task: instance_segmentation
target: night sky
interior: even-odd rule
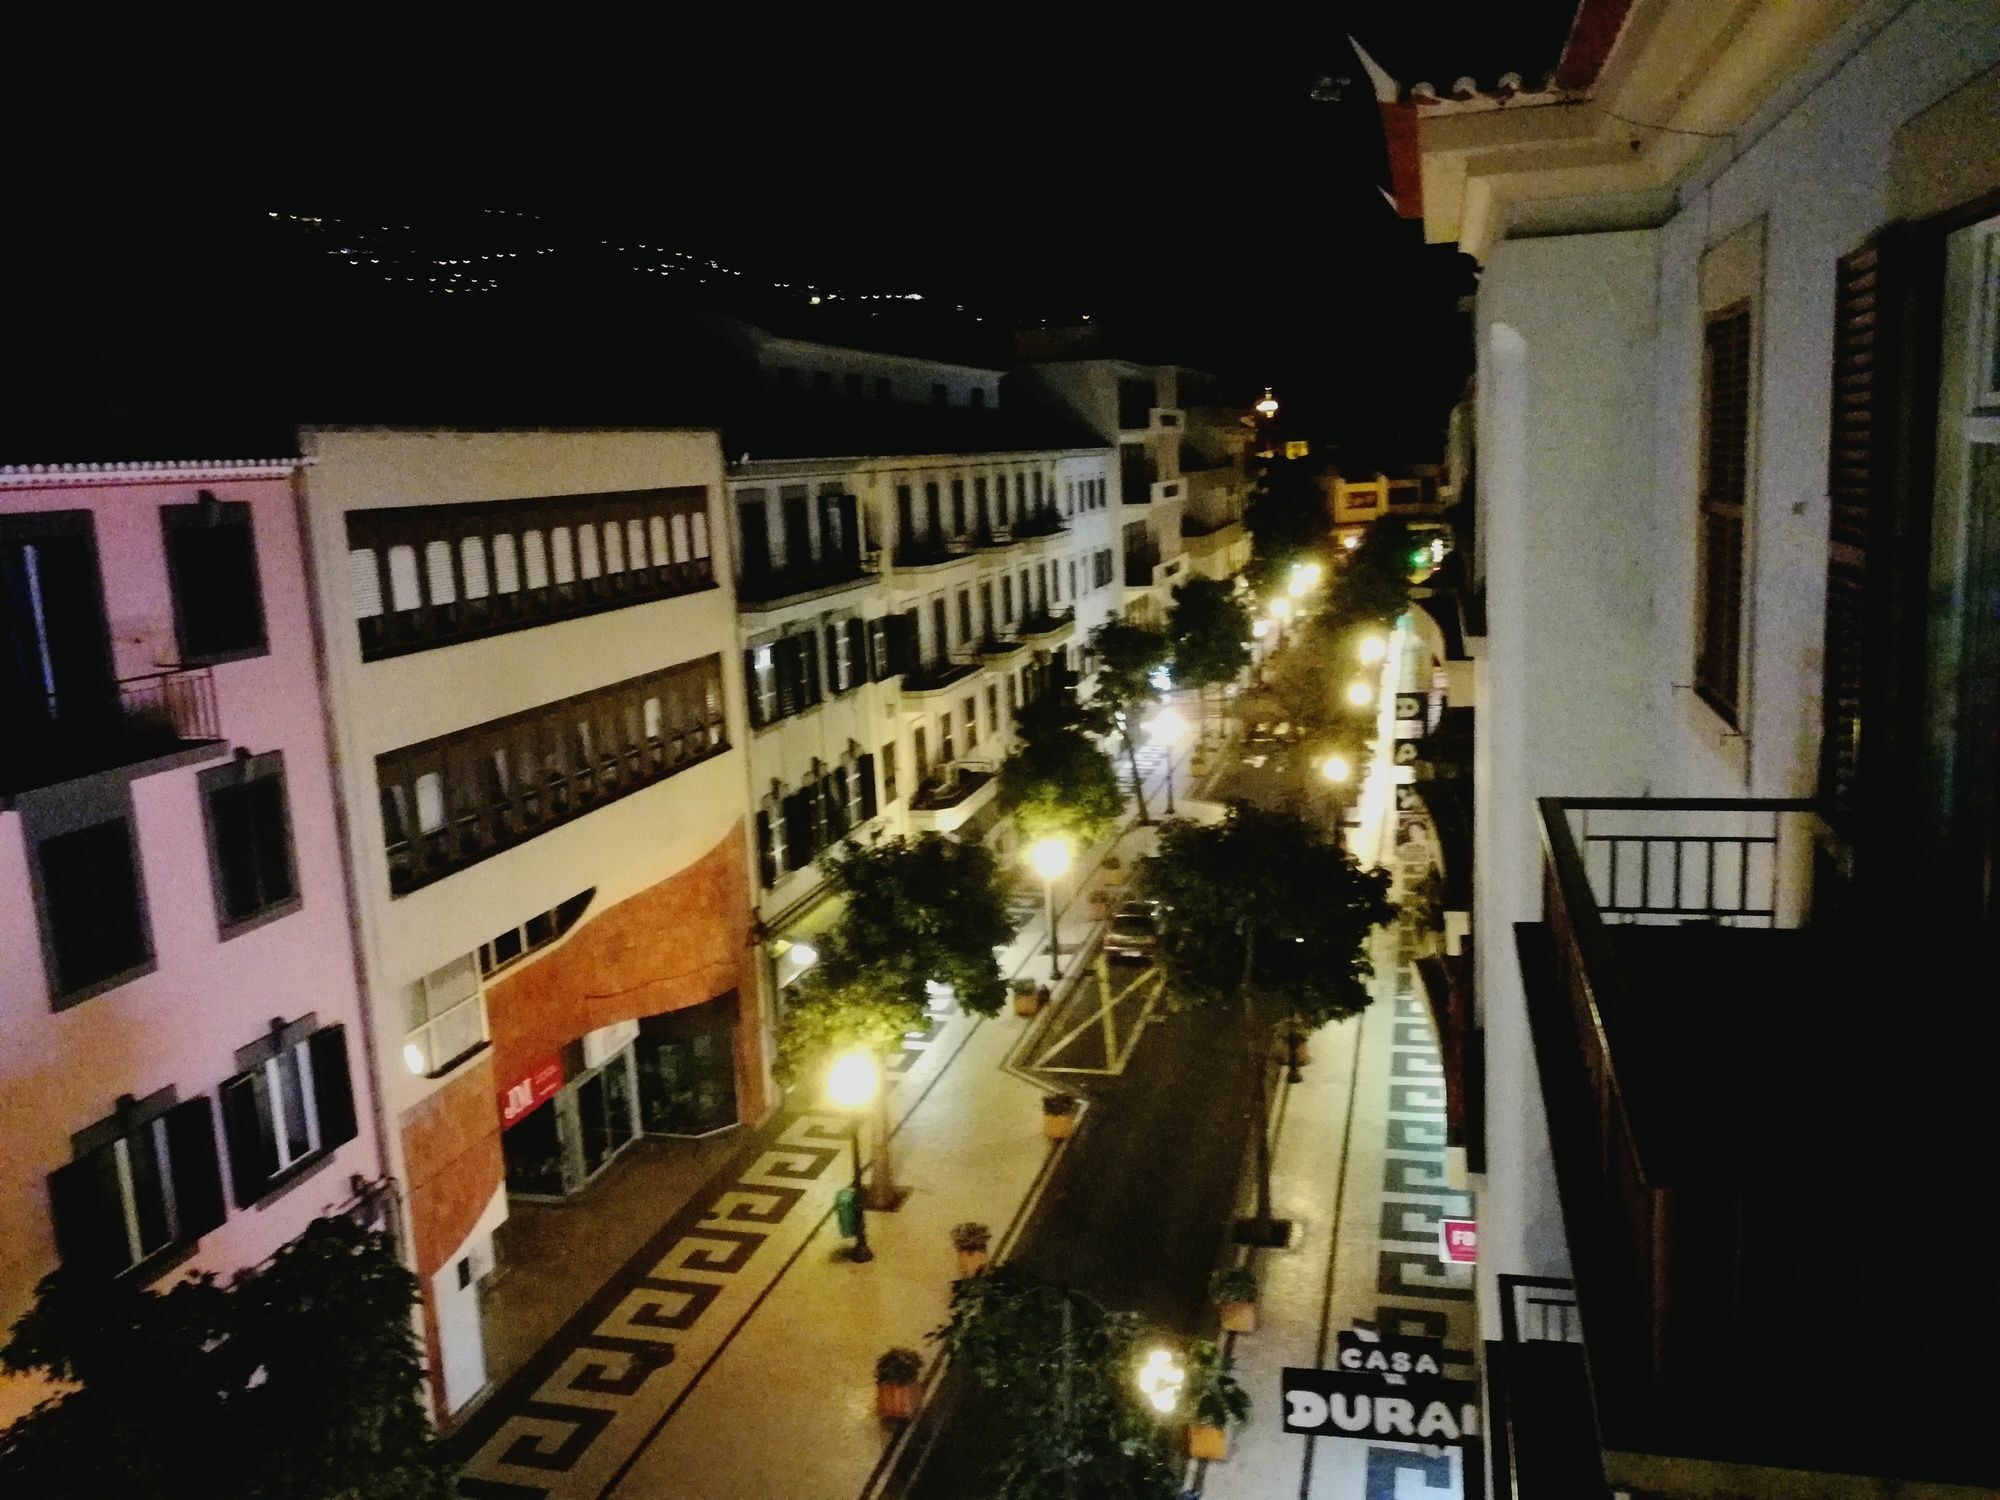
[[[177,430],[228,441],[231,428],[306,420],[548,420],[657,421],[676,390],[671,308],[710,306],[792,334],[1004,363],[1014,327],[1072,323],[1088,313],[1110,351],[1213,368],[1247,399],[1272,384],[1299,430],[1364,463],[1429,456],[1470,362],[1457,300],[1474,286],[1471,263],[1388,208],[1378,112],[1345,37],[1350,29],[1404,81],[1541,72],[1554,63],[1570,7],[1556,0],[1506,4],[1326,7],[1313,31],[1292,18],[1195,14],[1100,34],[906,38],[893,50],[817,35],[687,68],[641,112],[647,130],[575,155],[573,172],[529,178],[480,207],[451,202],[448,171],[423,195],[360,203],[277,178],[259,203],[155,213],[135,240],[80,220],[8,249],[11,323],[41,354],[9,365],[0,416],[0,462],[117,455],[83,449],[160,446]],[[467,393],[505,371],[506,402],[483,406]],[[805,287],[842,295],[811,306]]]

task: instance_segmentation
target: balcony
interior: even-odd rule
[[[988,636],[980,642],[978,649],[984,664],[990,667],[999,667],[1011,664],[1012,660],[1027,651],[1027,642],[1017,637]]]
[[[913,832],[955,833],[996,798],[998,789],[996,772],[989,763],[960,760],[947,764],[926,780],[912,797],[909,808],[909,820]]]
[[[211,668],[175,668],[117,682],[115,699],[107,692],[99,701],[65,705],[59,718],[12,727],[0,738],[0,809],[11,805],[11,794],[58,785],[122,767],[137,777],[216,757],[224,748]]]
[[[893,550],[894,565],[898,570],[911,571],[938,568],[962,561],[971,555],[971,542],[967,539],[943,538],[927,538],[899,544]]]
[[[1804,801],[1546,799],[1541,802],[1545,920],[1517,928],[1528,1013],[1581,1318],[1592,1412],[1610,1488],[1663,1493],[1828,1493],[1818,1475],[1850,1474],[1990,1485],[1997,1476],[1973,1393],[1990,1385],[1980,1341],[1961,1336],[1997,1311],[1991,1278],[1944,1278],[1910,1229],[1965,1180],[1946,1143],[1983,1138],[1968,1116],[1978,1089],[1950,1077],[1965,998],[1961,955],[1934,955],[1887,923],[1828,919],[1846,895],[1845,856]],[[1856,1359],[1858,1337],[1893,1342],[1893,1369]],[[1908,1308],[1943,1304],[1950,1318],[1911,1319]],[[1744,1480],[1751,1470],[1779,1471],[1775,1480]]]
[[[906,671],[902,680],[902,692],[905,697],[922,697],[943,693],[956,687],[981,670],[982,662],[978,660],[957,660],[949,658],[938,658]]]
[[[1046,538],[1062,534],[1068,530],[1067,523],[1052,505],[1018,518],[1012,528],[1013,538],[1017,540]]]
[[[1124,559],[1124,579],[1126,588],[1141,589],[1150,588],[1154,581],[1154,575],[1160,560],[1157,550],[1149,550],[1139,552],[1126,552]]]
[[[1040,647],[1047,647],[1059,643],[1073,633],[1075,621],[1074,609],[1055,612],[1039,611],[1023,619],[1018,626],[1018,634],[1024,643]]]
[[[868,583],[877,576],[874,569],[859,556],[834,560],[829,564],[793,569],[746,572],[738,586],[739,604],[744,612],[761,612],[783,604],[836,593]]]

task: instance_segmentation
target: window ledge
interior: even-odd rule
[[[52,989],[50,995],[51,1012],[60,1012],[155,972],[158,966],[156,956],[150,956],[141,963],[92,983],[70,990],[58,992]]]
[[[218,921],[218,939],[224,942],[241,936],[277,921],[302,909],[302,897],[295,896],[273,904],[239,921]]]
[[[490,1040],[485,1040],[448,1061],[442,1066],[423,1075],[426,1081],[435,1082],[445,1079],[492,1048]]]
[[[260,1213],[284,1198],[297,1188],[330,1166],[338,1154],[339,1147],[323,1150],[294,1164],[265,1182],[263,1192],[251,1206],[251,1211]]]

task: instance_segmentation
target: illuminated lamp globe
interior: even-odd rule
[[[1369,635],[1362,639],[1358,647],[1359,660],[1365,665],[1379,663],[1385,659],[1388,648],[1387,643],[1381,636]]]
[[[1059,837],[1050,836],[1035,841],[1027,851],[1029,863],[1044,881],[1052,882],[1060,878],[1069,869],[1071,853],[1068,841]]]
[[[879,1085],[879,1071],[874,1055],[865,1049],[858,1048],[839,1054],[829,1067],[826,1078],[826,1095],[835,1107],[847,1110],[859,1110],[873,1099]]]
[[[1347,782],[1352,774],[1351,764],[1346,758],[1338,754],[1329,755],[1321,764],[1321,773],[1327,781],[1338,784]]]
[[[1367,682],[1357,679],[1349,684],[1346,690],[1346,698],[1348,703],[1358,708],[1368,706],[1373,700],[1373,690]]]

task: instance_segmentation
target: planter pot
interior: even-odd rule
[[[1225,1428],[1196,1423],[1187,1428],[1189,1457],[1198,1460],[1219,1461],[1226,1460],[1228,1453],[1228,1436]]]
[[[1304,1065],[1310,1061],[1309,1045],[1307,1039],[1301,1037],[1291,1044],[1289,1050],[1289,1061],[1294,1065]]]
[[[1032,1017],[1038,1013],[1042,1005],[1042,1000],[1039,991],[1016,991],[1013,995],[1013,1007],[1015,1014],[1025,1017]]]
[[[894,1384],[877,1382],[877,1409],[879,1418],[908,1420],[915,1417],[920,1402],[921,1386],[916,1382]]]
[[[989,1252],[983,1248],[979,1250],[960,1250],[956,1252],[959,1275],[962,1278],[978,1274],[984,1271],[989,1262]]]
[[[1221,1327],[1226,1331],[1246,1334],[1254,1332],[1258,1326],[1257,1305],[1254,1301],[1226,1301],[1219,1304],[1220,1320]]]
[[[1102,891],[1093,891],[1090,896],[1090,908],[1093,921],[1105,921],[1110,917],[1112,909],[1110,897]]]
[[[1043,1119],[1044,1134],[1048,1140],[1057,1141],[1068,1139],[1072,1135],[1075,1115],[1054,1115],[1044,1114]]]

